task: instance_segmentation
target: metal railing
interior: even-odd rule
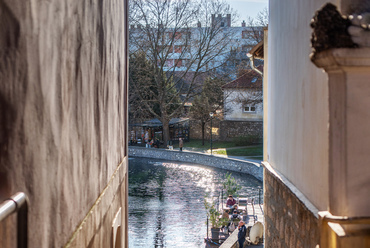
[[[0,206],[0,222],[2,221],[12,214],[17,212],[17,248],[28,248],[28,199],[25,193],[22,192],[18,192],[3,202]]]

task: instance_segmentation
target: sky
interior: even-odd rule
[[[262,11],[264,8],[268,8],[268,0],[228,0],[228,2],[232,8],[238,12],[240,17],[235,25],[241,24],[242,21],[247,19],[248,16],[255,18],[258,12]]]

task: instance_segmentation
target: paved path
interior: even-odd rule
[[[214,156],[237,159],[249,162],[259,164],[257,165],[261,164],[262,160],[258,159],[255,158],[258,157],[262,157],[260,156],[231,156],[227,155],[213,154],[213,156]],[[183,150],[185,152],[187,151],[201,153],[206,154],[210,154],[210,150],[208,149],[196,148],[188,147],[184,147]],[[234,147],[218,149],[212,149],[214,150],[233,149],[247,148],[249,146],[243,146],[239,147]],[[177,148],[173,149],[176,150],[180,150]]]

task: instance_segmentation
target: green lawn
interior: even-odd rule
[[[203,147],[202,144],[202,140],[192,140],[190,141],[185,143],[184,146],[189,147],[195,148],[199,148],[210,149],[210,140],[205,140],[204,145]],[[223,148],[236,147],[241,145],[237,145],[237,143],[233,141],[213,141],[212,144],[212,148],[215,149]]]
[[[262,156],[263,154],[263,146],[261,145],[257,145],[259,146],[254,146],[242,148],[225,149],[219,150],[214,151],[214,153],[223,155],[236,156],[261,156],[261,157],[256,157],[256,159],[261,158]]]
[[[259,156],[254,158],[258,159],[262,159],[263,153],[263,145],[261,144],[257,145],[253,145],[246,147],[239,147],[241,146],[239,142],[237,141],[228,141],[230,142],[222,141],[214,141],[212,144],[212,148],[215,149],[220,149],[218,150],[213,150],[213,153],[222,155],[237,156]],[[206,139],[204,146],[202,146],[202,141],[200,140],[191,140],[190,142],[186,142],[183,147],[188,147],[202,149],[206,150],[210,149],[210,141]]]

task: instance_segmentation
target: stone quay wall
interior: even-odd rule
[[[288,248],[286,247],[295,248],[311,248],[316,247],[319,241],[319,235],[317,209],[288,181],[268,168],[266,169],[265,163],[263,163],[265,167],[264,172],[264,202],[265,224],[265,247]]]
[[[219,138],[221,140],[231,140],[238,137],[255,136],[260,137],[262,140],[263,134],[263,121],[232,121],[224,120],[226,121],[221,121],[219,125],[220,130],[219,133],[220,133]]]
[[[157,159],[162,159],[175,161],[196,163],[209,166],[223,169],[232,171],[245,173],[253,176],[259,180],[263,182],[263,169],[260,164],[231,158],[226,158],[199,153],[193,152],[183,152],[172,150],[161,149],[151,148],[133,147],[129,147],[129,156],[136,157],[141,157]]]

